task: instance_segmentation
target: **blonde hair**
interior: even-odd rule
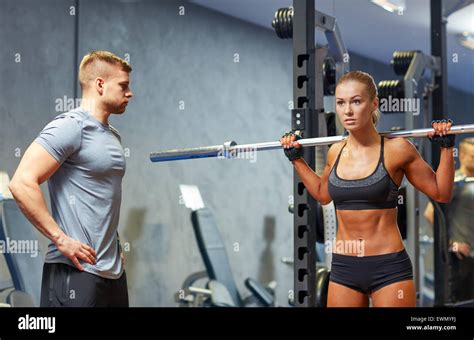
[[[459,151],[463,153],[464,153],[466,144],[467,145],[474,145],[474,137],[470,137],[462,139],[460,143],[459,144]]]
[[[342,76],[337,83],[336,87],[341,84],[348,81],[357,81],[365,85],[370,99],[373,100],[378,96],[378,92],[377,87],[373,78],[370,74],[362,71],[350,71]],[[372,113],[372,121],[374,125],[377,125],[381,115],[380,111],[377,107]]]
[[[110,52],[106,51],[92,51],[84,56],[80,64],[79,71],[79,79],[80,85],[83,90],[87,86],[87,82],[94,79],[98,76],[103,76],[106,71],[101,63],[104,63],[115,66],[120,66],[123,71],[130,73],[132,69],[131,65],[125,60]]]

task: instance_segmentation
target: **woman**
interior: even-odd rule
[[[336,109],[338,117],[349,134],[346,140],[335,144],[329,149],[325,168],[321,178],[303,160],[301,146],[297,142],[298,136],[291,133],[284,135],[280,140],[287,155],[311,196],[322,204],[327,204],[334,200],[338,222],[338,228],[332,262],[327,305],[331,307],[368,307],[370,296],[374,307],[415,307],[416,301],[412,265],[401,238],[397,224],[397,208],[398,190],[404,175],[418,189],[434,200],[447,203],[451,196],[454,174],[454,161],[453,157],[454,135],[446,135],[452,125],[451,121],[433,122],[434,132],[429,135],[430,139],[442,146],[439,166],[436,172],[423,160],[412,143],[403,138],[382,138],[375,129],[379,116],[377,90],[373,79],[369,74],[359,71],[346,73],[339,81],[336,88]],[[355,244],[360,246],[350,247]]]

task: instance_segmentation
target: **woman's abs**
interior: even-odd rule
[[[332,246],[332,252],[341,254],[359,256],[370,256],[396,252],[401,251],[404,247],[397,224],[397,209],[382,209],[378,210],[337,210],[338,228],[336,239]]]

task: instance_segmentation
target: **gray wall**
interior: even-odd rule
[[[228,249],[230,263],[241,292],[245,292],[244,279],[249,276],[280,282],[278,295],[281,303],[285,303],[292,280],[291,268],[279,263],[279,257],[291,255],[291,217],[287,212],[287,203],[291,190],[290,168],[281,154],[259,155],[257,162],[209,160],[153,164],[148,159],[149,152],[160,149],[221,143],[231,138],[241,142],[256,142],[260,140],[273,140],[282,133],[289,124],[287,106],[292,94],[291,81],[291,45],[274,38],[272,33],[192,5],[185,5],[186,14],[179,17],[177,1],[149,1],[130,3],[82,1],[80,18],[80,55],[94,49],[112,50],[120,55],[129,54],[133,65],[132,82],[135,97],[125,116],[113,118],[113,124],[122,132],[124,147],[130,150],[123,190],[123,206],[120,227],[124,242],[129,242],[131,252],[127,255],[131,301],[135,306],[173,305],[172,294],[178,291],[187,275],[203,268],[190,221],[190,212],[180,203],[178,184],[197,184],[200,188],[205,202],[214,213]],[[264,240],[265,222],[269,217],[275,221],[270,227],[273,240]],[[239,53],[240,63],[234,63],[234,53]],[[179,101],[184,101],[185,109],[179,110]],[[233,251],[235,242],[239,245],[239,252]],[[107,13],[103,18],[98,13]]]
[[[278,283],[277,296],[280,305],[286,305],[288,291],[292,288],[292,268],[280,262],[282,256],[292,256],[292,216],[287,212],[288,198],[292,193],[291,167],[280,152],[259,153],[256,163],[245,160],[200,160],[153,164],[148,159],[149,152],[167,148],[218,144],[231,139],[241,143],[276,140],[290,125],[288,101],[292,100],[292,42],[279,40],[273,32],[191,4],[169,0],[132,2],[81,0],[79,11],[79,57],[94,49],[109,50],[123,57],[128,56],[133,67],[131,87],[135,95],[125,115],[112,118],[112,124],[120,130],[124,146],[129,154],[123,186],[123,203],[119,228],[123,243],[131,247],[126,255],[131,305],[137,306],[174,306],[173,294],[178,291],[188,274],[204,269],[196,244],[190,221],[190,212],[180,202],[178,184],[194,184],[199,186],[205,203],[214,213],[227,247],[230,262],[240,291],[247,296],[243,281],[250,276],[265,282],[275,279]],[[73,1],[51,0],[5,0],[0,15],[0,70],[3,80],[0,84],[0,167],[12,175],[20,160],[15,154],[16,147],[23,151],[46,123],[59,113],[55,109],[57,98],[72,98],[74,86],[74,17],[69,14]],[[373,74],[377,81],[394,77],[389,66],[352,54],[352,69],[361,69]],[[459,114],[459,121],[468,122],[468,105],[473,99],[458,91],[453,92],[451,110]],[[384,116],[379,128],[384,130],[396,125],[403,125],[403,116]],[[14,55],[18,50],[22,56],[21,64],[14,63]],[[185,16],[177,15],[180,4],[185,6]],[[180,101],[184,102],[184,111],[179,108]],[[235,54],[239,55],[239,62],[234,62]]]
[[[1,76],[0,87],[0,171],[5,171],[12,176],[25,150],[42,127],[58,114],[55,110],[55,100],[64,96],[73,98],[74,46],[74,17],[69,15],[69,6],[74,1],[54,0],[39,1],[35,0],[9,1],[1,1],[0,18],[0,72]],[[8,272],[5,267],[4,257],[0,255],[0,282],[7,278]],[[40,234],[40,250],[46,250],[46,240]],[[39,296],[35,296],[35,301],[39,304]],[[43,185],[44,191],[47,195],[47,186]]]

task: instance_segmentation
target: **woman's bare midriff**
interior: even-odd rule
[[[398,252],[404,249],[404,245],[397,225],[397,208],[390,209],[370,210],[337,210],[338,228],[336,239],[332,246],[332,252],[340,254],[358,256],[370,256]]]

